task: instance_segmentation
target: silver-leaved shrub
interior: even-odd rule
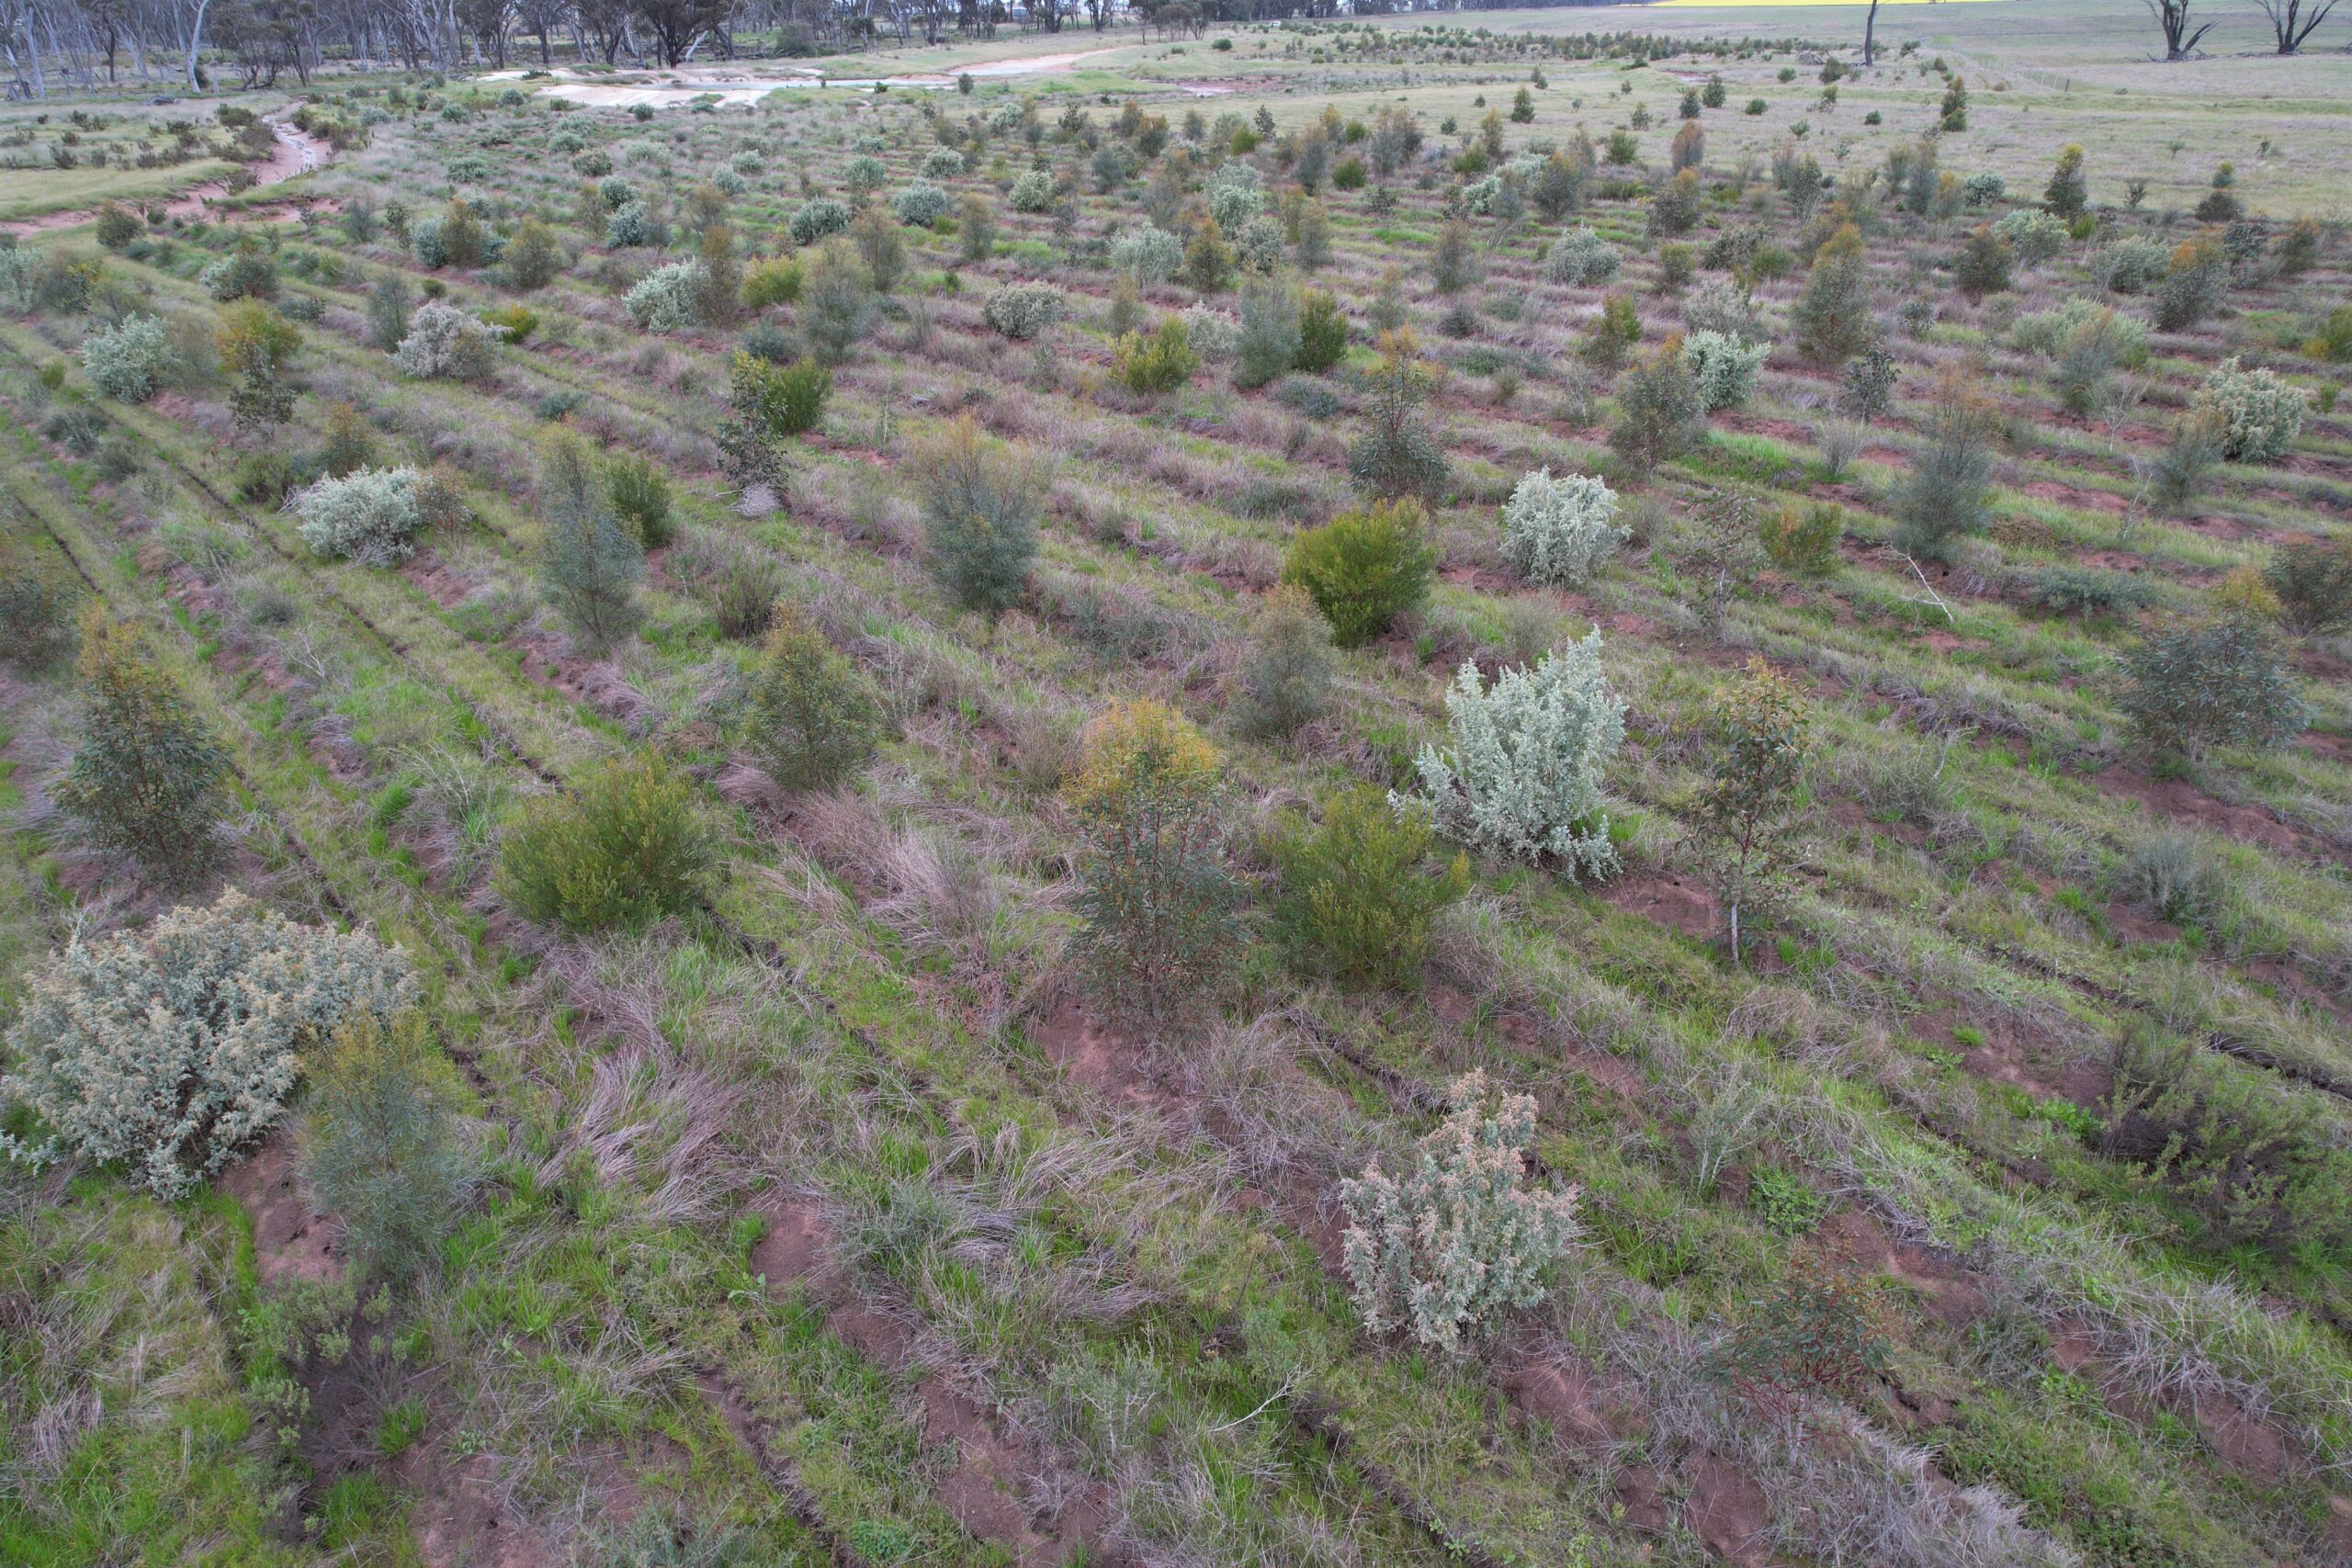
[[[20,1018],[7,1038],[17,1067],[0,1080],[0,1097],[29,1107],[50,1135],[38,1145],[0,1134],[0,1151],[37,1166],[73,1154],[94,1162],[122,1162],[131,1180],[167,1199],[184,1195],[277,1122],[300,1074],[300,1055],[344,1021],[365,1013],[387,1017],[415,1001],[417,983],[405,957],[366,936],[298,925],[255,907],[233,889],[209,908],[178,908],[145,930],[92,942],[74,941],[30,976]]]
[[[1490,689],[1482,682],[1476,662],[1465,660],[1446,700],[1453,743],[1448,750],[1424,746],[1415,761],[1422,791],[1441,831],[1479,850],[1530,861],[1552,857],[1566,876],[1606,876],[1620,865],[1609,835],[1602,786],[1606,770],[1623,741],[1625,704],[1611,692],[1600,664],[1601,642],[1597,629],[1581,641],[1569,643],[1545,656],[1534,668],[1505,668]]]
[[[1355,1303],[1371,1334],[1408,1331],[1417,1342],[1448,1352],[1501,1311],[1537,1304],[1544,1297],[1544,1274],[1577,1236],[1576,1188],[1556,1191],[1525,1186],[1522,1150],[1533,1136],[1536,1116],[1532,1097],[1493,1090],[1481,1071],[1472,1071],[1451,1085],[1446,1120],[1418,1142],[1409,1169],[1394,1178],[1373,1164],[1360,1179],[1342,1182],[1342,1200],[1351,1221],[1343,1236],[1343,1263],[1353,1286]]]
[[[322,478],[298,494],[291,502],[304,542],[322,556],[354,559],[368,565],[390,566],[406,559],[415,551],[414,538],[425,523],[417,492],[419,474],[412,468],[361,469],[342,478]]]
[[[1524,475],[1502,509],[1502,553],[1514,570],[1532,584],[1577,586],[1588,581],[1631,536],[1616,520],[1618,499],[1614,491],[1599,478],[1570,474],[1555,478],[1547,468]]]

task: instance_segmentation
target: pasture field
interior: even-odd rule
[[[1781,1564],[2318,1567],[2352,1555],[2352,423],[2337,400],[2352,350],[2352,59],[2268,57],[2233,15],[2191,62],[2149,63],[2137,5],[1993,0],[1883,7],[1869,69],[1853,6],[1623,6],[1114,33],[574,76],[663,89],[660,106],[564,102],[561,78],[316,77],[312,91],[0,115],[0,219],[50,217],[0,254],[0,1561],[38,1564]],[[137,166],[165,141],[273,162],[253,188],[164,208],[230,160]],[[791,71],[890,81],[712,102],[695,87]],[[285,937],[311,929],[185,1004],[206,962]]]

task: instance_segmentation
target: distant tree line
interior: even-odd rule
[[[322,66],[433,72],[566,61],[673,65],[695,59],[811,54],[883,45],[993,38],[1002,30],[1058,33],[1068,28],[1104,32],[1124,23],[1176,36],[1198,36],[1214,25],[1296,18],[1492,8],[1482,0],[1413,6],[1390,0],[0,0],[0,43],[12,99],[131,83],[198,90],[213,85],[269,86],[289,74],[303,84]]]

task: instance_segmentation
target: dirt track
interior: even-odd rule
[[[276,140],[269,160],[251,166],[255,178],[254,188],[272,186],[323,166],[332,160],[332,151],[325,143],[282,120],[267,118]],[[208,180],[164,201],[164,213],[173,218],[204,218],[211,202],[232,194],[223,182]],[[96,219],[96,209],[78,209],[43,214],[32,218],[0,221],[0,231],[21,234],[72,227]]]

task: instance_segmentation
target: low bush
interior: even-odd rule
[[[1610,875],[1619,864],[1604,805],[1605,773],[1623,741],[1625,704],[1611,691],[1600,665],[1601,645],[1598,631],[1548,654],[1532,669],[1505,668],[1489,688],[1473,662],[1465,661],[1446,698],[1453,743],[1447,748],[1423,747],[1415,762],[1420,788],[1439,830],[1478,850],[1524,860],[1552,859],[1568,878]]]
[[[496,347],[504,336],[503,330],[484,322],[450,305],[437,300],[423,304],[410,319],[408,333],[401,342],[394,356],[402,373],[423,379],[480,380],[489,374]]]
[[[991,293],[982,306],[983,320],[995,331],[1016,341],[1031,341],[1061,321],[1067,313],[1067,299],[1062,291],[1046,283],[1015,284]]]
[[[1136,395],[1160,395],[1185,385],[1196,371],[1199,361],[1192,348],[1186,324],[1181,317],[1167,317],[1151,334],[1126,333],[1114,340],[1110,375],[1113,380]]]
[[[465,1214],[478,1174],[478,1160],[464,1128],[451,1074],[435,1054],[422,1013],[411,1009],[388,1023],[373,1010],[345,1019],[313,1061],[298,1159],[302,1179],[322,1210],[341,1221],[345,1252],[368,1271],[402,1281],[428,1269]]]
[[[2276,635],[2248,616],[2226,615],[2208,620],[2177,620],[2152,630],[2122,660],[2123,688],[2117,701],[2129,720],[2148,743],[2198,756],[2211,746],[2273,746],[2301,730],[2308,716]]]
[[[866,679],[794,610],[779,606],[754,676],[748,724],[748,746],[766,772],[785,789],[795,791],[833,787],[851,775],[873,755],[881,728],[882,711]]]
[[[1594,288],[1611,281],[1618,275],[1622,259],[1617,248],[1589,228],[1570,229],[1555,242],[1544,261],[1546,281],[1555,284]]]
[[[2278,602],[2281,617],[2291,629],[2300,633],[2327,632],[2352,626],[2352,533],[2328,536],[2310,535],[2289,540],[2273,553],[2262,574]]]
[[[804,202],[794,213],[788,222],[788,229],[795,245],[806,248],[831,235],[848,231],[853,216],[845,203],[828,197],[816,197]]]
[[[1007,197],[1008,203],[1015,212],[1042,213],[1049,210],[1053,205],[1055,193],[1052,177],[1042,170],[1032,170],[1019,176],[1011,187]]]
[[[1098,995],[1116,1011],[1163,1022],[1190,1017],[1213,1005],[1226,986],[1238,941],[1239,890],[1224,862],[1222,761],[1213,746],[1180,714],[1155,700],[1114,703],[1088,725],[1079,764],[1062,792],[1086,829],[1074,953]]]
[[[1702,409],[1708,412],[1742,406],[1753,396],[1758,373],[1770,352],[1770,343],[1758,343],[1712,331],[1700,331],[1691,333],[1683,343],[1683,357],[1696,387]]]
[[[84,367],[93,384],[105,395],[128,403],[142,403],[160,390],[175,357],[168,329],[161,319],[152,314],[132,313],[112,327],[91,333],[81,347]]]
[[[1342,513],[1319,527],[1300,530],[1292,539],[1282,572],[1282,581],[1304,589],[1331,625],[1336,642],[1344,649],[1359,646],[1384,633],[1398,616],[1419,607],[1426,600],[1434,573],[1436,551],[1430,540],[1426,512],[1417,501],[1378,502],[1367,510]]]
[[[688,259],[665,265],[647,275],[629,289],[624,299],[624,307],[632,322],[642,330],[658,333],[681,331],[703,324],[703,310],[710,276],[700,259]]]
[[[1113,266],[1132,276],[1139,285],[1165,284],[1175,277],[1183,265],[1183,243],[1174,235],[1148,222],[1122,234],[1111,243],[1110,257]]]
[[[8,1039],[15,1066],[0,1082],[0,1095],[27,1106],[46,1135],[38,1144],[0,1134],[0,1150],[40,1165],[69,1153],[97,1163],[121,1163],[128,1179],[168,1200],[184,1195],[276,1125],[300,1075],[302,1056],[345,1020],[386,1016],[413,1001],[417,986],[407,961],[367,936],[298,926],[230,891],[209,908],[177,908],[141,931],[87,942],[76,940],[28,976],[21,1014]]]
[[[2115,896],[2156,918],[2217,931],[2230,906],[2232,887],[2228,867],[2192,833],[2167,828],[2134,841],[2115,872]]]
[[[2312,396],[2306,390],[2290,386],[2267,368],[2243,369],[2234,355],[2207,376],[2195,397],[2194,409],[2212,413],[2222,430],[2222,455],[2231,460],[2254,463],[2275,461],[2299,438]]]
[[[292,502],[305,543],[321,555],[379,566],[395,565],[413,555],[415,537],[424,525],[416,493],[417,471],[403,468],[385,469],[360,468],[342,478],[324,477],[297,495]]]
[[[1502,509],[1503,555],[1513,570],[1531,583],[1577,587],[1589,581],[1628,539],[1630,532],[1616,521],[1617,496],[1602,479],[1570,474],[1555,479],[1548,468],[1523,476]]]
[[[930,228],[947,213],[951,204],[947,190],[928,179],[918,179],[899,191],[892,199],[893,213],[901,223],[922,228]]]
[[[500,886],[509,904],[526,919],[579,931],[638,927],[699,907],[709,891],[718,858],[716,836],[702,817],[694,783],[650,755],[638,754],[599,764],[572,791],[531,799],[505,836],[500,863]]]
[[[1331,626],[1304,589],[1285,584],[1263,598],[1235,674],[1233,708],[1236,725],[1245,735],[1267,739],[1287,737],[1322,716],[1330,705],[1333,667]]]
[[[1351,1223],[1343,1237],[1343,1259],[1366,1330],[1376,1337],[1402,1331],[1422,1345],[1451,1353],[1510,1311],[1536,1305],[1544,1296],[1546,1275],[1579,1235],[1575,1214],[1578,1191],[1529,1190],[1524,1152],[1535,1134],[1536,1109],[1532,1097],[1496,1091],[1477,1070],[1449,1086],[1447,1117],[1417,1143],[1408,1169],[1393,1178],[1374,1164],[1340,1189]]]
[[[1407,985],[1418,978],[1428,953],[1435,915],[1462,897],[1469,884],[1469,862],[1458,853],[1435,875],[1424,867],[1435,837],[1422,807],[1393,807],[1379,788],[1366,784],[1325,800],[1320,823],[1311,827],[1293,818],[1279,825],[1272,851],[1283,881],[1273,909],[1273,929],[1298,967],[1356,985]]]

